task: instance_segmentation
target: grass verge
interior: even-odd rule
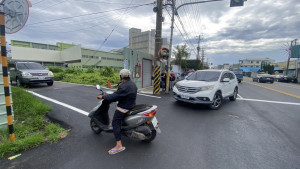
[[[38,99],[31,94],[25,91],[24,89],[16,87],[12,87],[12,96],[13,102],[14,120],[15,142],[10,142],[8,134],[8,129],[0,129],[0,158],[13,154],[19,151],[26,150],[39,145],[45,142],[54,142],[58,140],[63,136],[66,136],[68,131],[62,128],[58,125],[50,122],[45,116],[48,111],[50,110],[50,106],[44,104]]]
[[[53,66],[48,68],[54,73],[54,79],[58,81],[68,82],[80,84],[85,84],[94,85],[99,84],[99,85],[108,87],[108,81],[106,80],[109,80],[112,85],[114,84],[118,84],[120,81],[118,70],[113,70],[109,67],[105,67],[101,69],[96,69],[90,68],[83,70],[84,69],[74,68],[65,68],[55,67]]]

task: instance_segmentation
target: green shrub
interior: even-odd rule
[[[106,77],[110,77],[114,75],[114,72],[111,67],[106,67],[108,66],[104,67],[102,71],[101,70],[101,75]]]
[[[62,67],[54,66],[48,66],[48,69],[54,73],[57,73],[64,72],[64,69]]]
[[[63,73],[55,73],[54,76],[54,80],[59,81],[63,79],[64,79],[65,74]]]
[[[89,73],[94,73],[95,72],[93,68],[92,67],[88,67],[88,69],[84,72]]]

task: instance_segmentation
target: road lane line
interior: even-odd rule
[[[246,83],[261,87],[266,89],[270,90],[283,94],[293,97],[300,99],[300,96],[299,96],[285,92],[275,89],[260,85],[250,82],[246,82],[245,80]]]
[[[238,97],[242,99],[244,98],[240,95],[238,94],[237,94]]]
[[[43,99],[47,100],[56,104],[58,104],[65,107],[75,111],[84,115],[88,116],[89,113],[85,111],[72,106],[61,102],[50,98],[39,94],[32,91],[27,91],[30,93],[34,95]]]
[[[252,101],[259,102],[274,103],[283,104],[298,105],[300,106],[300,103],[289,102],[285,102],[273,101],[264,100],[252,99],[248,99],[242,98],[244,99],[240,98],[236,98],[239,100]]]

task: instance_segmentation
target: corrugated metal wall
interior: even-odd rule
[[[2,70],[0,73],[0,129],[6,128],[7,126],[7,115],[6,111],[5,96],[4,90],[3,75]],[[11,104],[13,104],[12,101],[12,96],[10,97],[11,99]],[[10,92],[11,94],[11,90],[10,88]]]

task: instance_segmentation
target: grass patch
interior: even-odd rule
[[[116,84],[120,82],[119,74],[119,70],[114,71],[109,67],[105,67],[101,69],[97,69],[89,68],[84,70],[76,68],[65,68],[49,67],[50,70],[54,72],[54,79],[58,81],[68,82],[82,84],[94,85],[99,84],[99,85],[108,87],[108,83],[107,80],[109,80],[111,84]]]
[[[67,131],[59,126],[50,122],[49,120],[45,118],[46,113],[50,110],[50,106],[44,104],[38,99],[31,94],[25,91],[24,89],[16,87],[12,87],[12,93],[14,117],[15,142],[10,142],[8,134],[8,129],[4,129],[0,130],[0,158],[10,155],[14,154],[19,151],[26,150],[39,145],[45,142],[54,142],[60,139],[61,136],[67,136]]]

